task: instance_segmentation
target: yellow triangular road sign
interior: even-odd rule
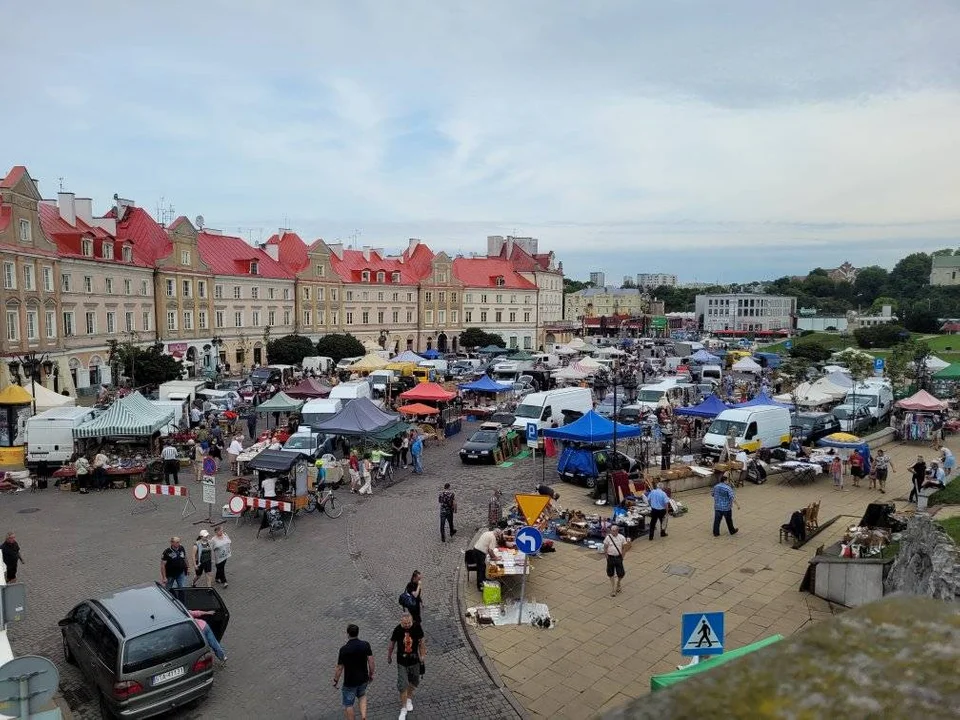
[[[526,522],[529,526],[535,524],[540,515],[550,501],[550,497],[544,495],[534,494],[516,494],[515,497],[518,507]]]

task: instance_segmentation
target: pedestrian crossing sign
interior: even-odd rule
[[[708,612],[706,613],[684,613],[682,617],[681,642],[681,655],[686,656],[718,655],[724,652],[724,612]]]

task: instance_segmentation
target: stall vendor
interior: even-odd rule
[[[474,547],[470,552],[472,557],[468,559],[476,565],[477,591],[482,591],[484,582],[486,578],[486,566],[488,560],[498,561],[497,547],[513,547],[513,532],[509,530],[492,529],[481,533]]]

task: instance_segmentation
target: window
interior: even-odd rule
[[[191,266],[191,252],[188,250],[181,250],[181,257],[180,264],[184,266]]]
[[[167,279],[165,285],[166,283],[166,297],[175,297],[175,290],[176,288],[174,279]]]
[[[457,301],[457,293],[455,292],[451,292],[451,301],[452,303],[456,303]]]
[[[364,282],[369,282],[370,278],[370,272],[367,270],[365,270],[361,272],[361,280]]]
[[[497,287],[500,287],[504,286],[505,282],[503,276],[498,276],[496,279],[495,283]],[[515,337],[514,339],[514,347],[515,345]]]
[[[444,303],[446,298],[446,292],[441,290],[438,294],[438,300],[440,303]]]
[[[509,346],[511,349],[515,349],[519,346],[517,344],[517,340],[516,336],[511,336],[509,339]],[[546,412],[544,413],[545,417],[549,417],[550,416]]]
[[[63,320],[64,336],[73,336],[75,331],[74,314],[72,311],[63,313]]]
[[[514,311],[510,311],[509,314],[509,322],[514,323],[516,322],[516,312]]]
[[[133,254],[132,247],[128,246],[122,246],[122,260],[126,262],[132,262],[133,258]]]
[[[353,314],[351,311],[347,311],[346,314],[346,319],[345,321],[347,325],[349,325],[353,324]]]
[[[92,335],[96,334],[96,316],[95,312],[89,311],[85,313],[85,326],[87,335]]]
[[[384,293],[382,292],[378,292],[377,296],[377,300],[380,302],[383,302],[384,300]]]
[[[109,277],[105,279],[105,294],[113,294],[113,279]]]
[[[146,280],[141,280],[140,296],[148,296],[149,294],[148,288],[148,284]]]
[[[316,296],[317,294],[317,299],[318,303],[322,302],[324,299],[324,288],[318,286]]]
[[[482,323],[486,323],[488,314],[487,311],[481,311],[480,314],[480,322]]]
[[[523,339],[523,347],[526,351],[527,350],[531,349],[532,345],[532,340],[530,336],[525,336]]]
[[[21,219],[19,222],[19,239],[21,243],[28,244],[32,242],[32,229],[30,221],[26,219]]]
[[[217,283],[214,290],[214,299],[223,299],[223,286]]]
[[[151,331],[152,318],[152,314],[148,311],[142,312],[141,324],[142,330],[147,331]]]
[[[103,242],[101,248],[101,255],[103,259],[112,260],[114,259],[114,247],[112,243],[107,242]]]
[[[259,275],[259,261],[250,261],[249,271],[251,275]]]
[[[167,331],[177,331],[177,317],[175,311],[167,311],[166,315],[167,323]]]
[[[193,330],[193,311],[184,311],[183,316],[183,329],[187,331]]]
[[[251,299],[259,300],[260,296],[259,292],[260,288],[255,286],[255,287],[251,288]]]
[[[392,322],[395,324],[399,322],[399,311],[395,310],[393,311],[392,312]]]
[[[309,310],[303,310],[303,325],[308,327],[312,325],[312,312]]]
[[[125,317],[124,328],[126,332],[132,332],[135,330],[135,326],[134,313],[129,311],[125,312]]]
[[[361,316],[361,324],[369,324],[369,311],[363,310]]]
[[[456,324],[458,321],[458,311],[453,309],[450,313],[451,319],[451,323]]]
[[[350,302],[351,301],[353,300],[353,291],[351,290],[347,290],[346,293],[346,301]]]
[[[330,321],[331,325],[335,326],[339,325],[339,314],[336,310],[331,313],[331,319]]]
[[[432,302],[432,297],[433,293],[430,291],[426,291],[425,294],[425,302],[429,303]]]
[[[322,309],[317,309],[316,323],[319,325],[324,325],[326,321],[326,312]]]
[[[291,323],[291,314],[290,310],[285,310],[283,316],[283,324],[286,325],[290,325]]]
[[[496,304],[501,304],[503,301],[503,296],[502,294],[498,294],[495,296],[495,300]]]
[[[6,310],[6,326],[7,324],[6,339],[9,341],[17,341],[19,338],[19,312],[16,310]]]
[[[81,252],[83,256],[90,257],[94,257],[94,248],[93,241],[88,239],[83,239],[81,242]]]
[[[510,297],[510,304],[516,304],[517,302],[517,298],[516,294],[511,294]]]
[[[465,295],[465,302],[469,303],[473,303],[473,298],[472,293],[468,293],[466,294]]]
[[[304,286],[302,289],[302,295],[303,299],[308,301],[311,300],[311,288],[308,286]]]
[[[35,310],[28,310],[26,313],[26,336],[28,340],[36,340],[38,337],[38,312]]]
[[[322,264],[317,264],[315,267],[315,274],[319,277],[325,277],[325,266]]]
[[[338,298],[337,289],[333,288],[332,288],[330,292],[330,295],[331,301],[336,302]]]
[[[233,291],[233,295],[234,299],[241,299],[242,297],[241,287],[239,286],[234,286]]]
[[[384,322],[384,311],[380,310],[377,314],[377,322],[382,325]]]
[[[46,266],[42,268],[41,274],[43,289],[46,292],[53,292],[54,287],[53,274],[53,268]]]
[[[442,326],[446,324],[446,310],[442,309],[438,311],[438,324]]]
[[[428,309],[424,311],[424,321],[426,325],[431,325],[433,322],[433,309]]]
[[[412,323],[413,321],[413,312],[409,310],[406,313],[406,322],[408,323]]]
[[[5,262],[3,266],[4,268],[4,289],[16,289],[16,267],[14,263],[10,262]]]
[[[25,290],[30,291],[35,290],[35,272],[33,264],[27,264],[23,266],[24,288]]]
[[[202,330],[206,330],[208,326],[208,318],[207,311],[201,309],[198,313],[198,327]]]
[[[383,271],[378,271],[377,276],[377,283],[381,283],[385,282],[386,276],[385,272]]]
[[[45,312],[45,330],[46,338],[51,339],[56,338],[56,316],[54,311],[49,310]]]
[[[531,320],[531,314],[529,311],[525,311],[527,312],[524,312],[524,322],[528,324]]]
[[[131,286],[131,282],[129,279],[125,279],[124,282],[124,294],[129,296],[130,295],[132,290]]]
[[[93,289],[92,276],[84,276],[83,282],[84,292],[87,293],[92,293]]]
[[[487,293],[486,295],[485,293],[480,295],[480,303],[482,304],[486,304],[487,302]]]
[[[261,323],[260,320],[261,316],[259,311],[252,311],[252,325],[255,327],[260,327]]]
[[[276,313],[273,309],[268,312],[268,324],[272,326],[276,324]]]
[[[268,291],[268,299],[274,300],[275,296],[275,288],[269,286]]]
[[[283,291],[283,299],[285,300],[289,300],[290,298],[290,288],[284,288]]]
[[[181,287],[182,297],[187,298],[192,297],[192,282],[189,280],[181,280]]]
[[[393,272],[391,276],[391,278],[392,282],[396,284],[400,283],[401,277],[401,273],[399,272]]]
[[[498,310],[496,311],[495,312],[495,322],[499,323],[502,322],[502,311]]]
[[[412,292],[408,292],[407,295],[407,302],[413,302],[413,294]]]
[[[114,334],[116,331],[116,313],[113,311],[108,311],[106,314],[106,332],[109,334]]]
[[[215,324],[216,328],[224,328],[224,312],[218,309],[215,313]]]
[[[242,311],[235,311],[234,316],[234,326],[238,328],[243,327],[243,315]]]
[[[367,301],[369,299],[369,295],[367,291],[363,291],[361,294],[361,298],[363,301]]]
[[[394,302],[398,302],[399,300],[399,293],[395,292],[392,295],[392,301]]]

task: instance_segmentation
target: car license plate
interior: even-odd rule
[[[469,458],[478,458],[478,454],[476,453],[468,453],[467,456]]]
[[[158,685],[163,684],[184,675],[186,670],[185,666],[180,667],[154,676],[151,684],[155,686]]]

